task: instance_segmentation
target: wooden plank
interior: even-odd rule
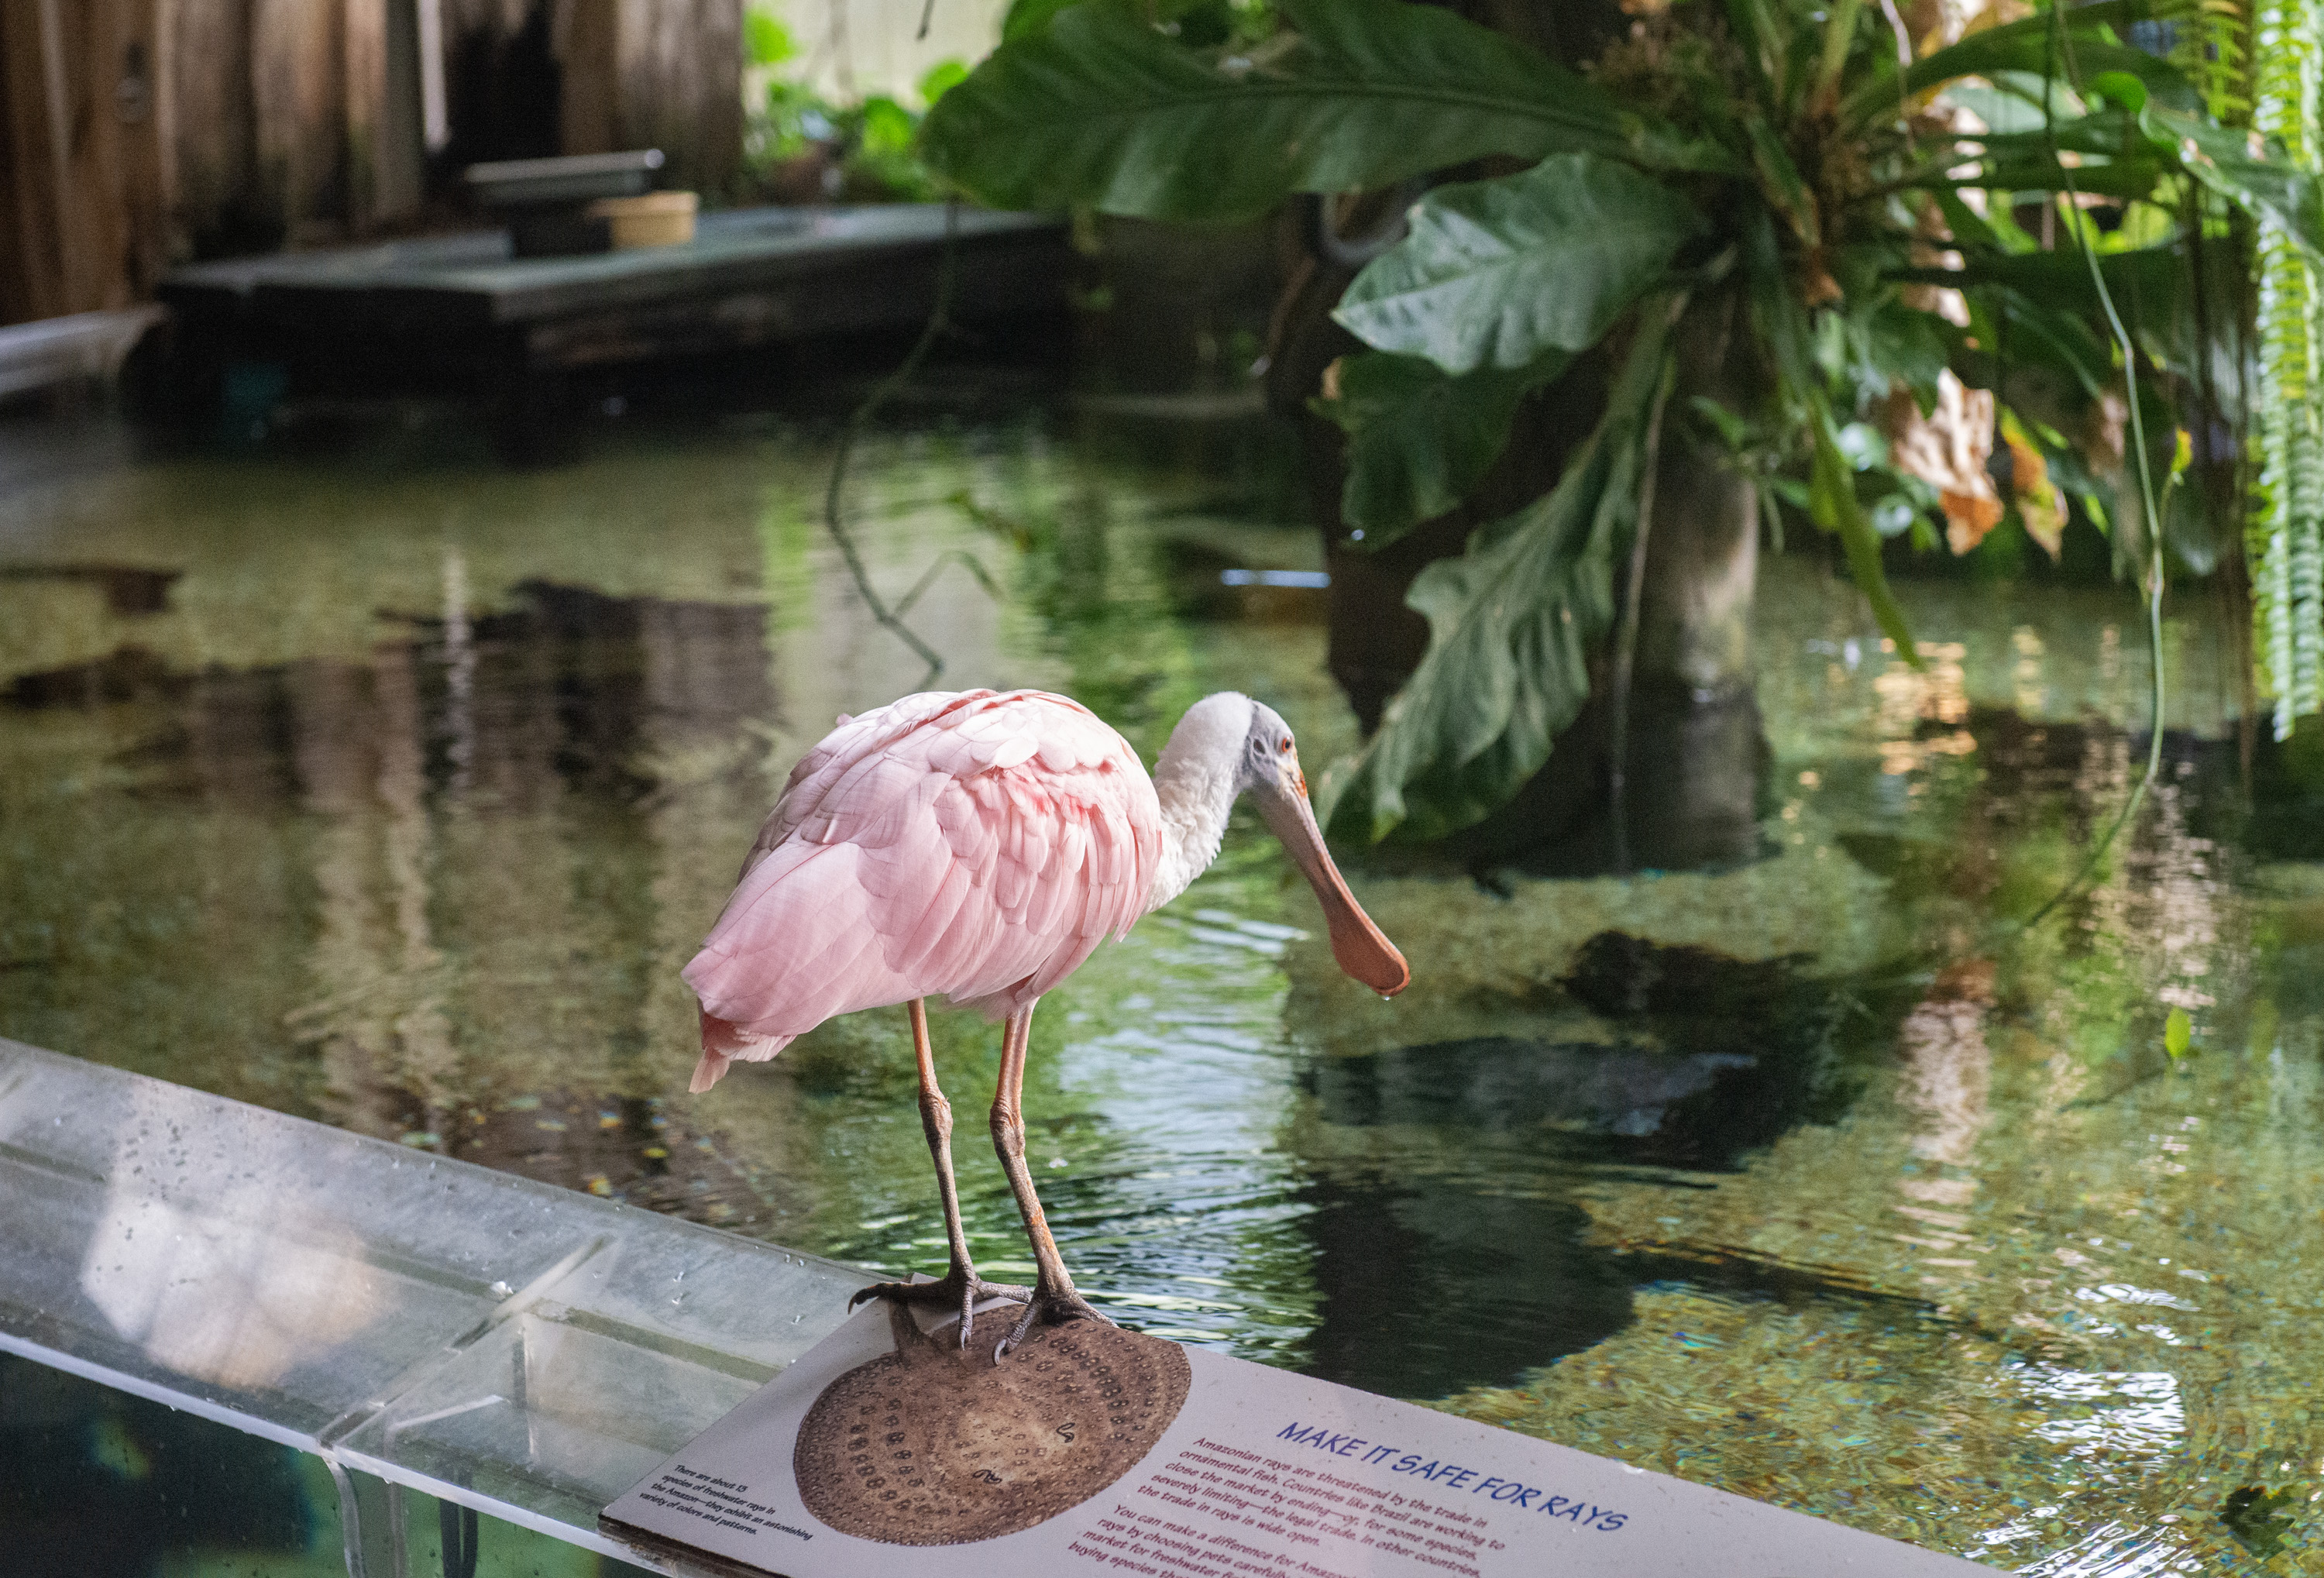
[[[561,0],[556,44],[561,73],[561,146],[567,154],[659,147],[669,158],[665,185],[717,194],[730,188],[741,159],[741,0]]]
[[[624,151],[619,140],[620,80],[619,58],[621,0],[569,0],[562,14],[564,28],[557,46],[561,72],[560,106],[560,147],[567,155]]]
[[[0,272],[0,316],[15,320],[124,306],[150,291],[166,258],[168,212],[155,100],[158,0],[27,0],[0,8],[0,100],[5,100],[6,158],[0,180],[14,232],[0,240],[9,257]]]
[[[346,147],[343,217],[351,234],[364,235],[375,226],[380,215],[379,167],[383,122],[387,112],[387,0],[339,0],[341,89]]]
[[[728,190],[740,166],[742,125],[741,98],[741,0],[620,0],[619,106],[615,132],[623,146],[661,148],[669,158],[666,184],[715,194]]]
[[[176,224],[197,255],[278,245],[285,225],[280,203],[267,201],[259,180],[252,49],[254,0],[167,0],[171,154],[176,171],[171,199]]]
[[[291,245],[315,245],[346,235],[346,198],[344,75],[341,68],[343,7],[318,0],[255,0],[251,15],[253,92],[259,202],[279,212]]]
[[[97,98],[97,105],[111,105],[118,128],[113,152],[121,187],[121,252],[131,300],[149,300],[169,263],[172,244],[172,216],[170,212],[170,114],[172,110],[164,71],[168,41],[161,35],[165,0],[117,0],[114,52],[118,78]]]
[[[47,226],[56,250],[60,274],[58,298],[63,311],[100,304],[82,300],[91,267],[91,249],[78,222],[80,207],[74,202],[73,136],[75,112],[72,75],[67,62],[66,14],[59,0],[34,0],[40,62],[40,103],[44,123],[42,143],[49,172]]]
[[[49,156],[50,129],[42,61],[42,15],[32,5],[0,5],[0,116],[5,116],[5,161],[0,162],[0,180],[5,182],[8,208],[6,232],[0,239],[9,261],[0,278],[8,293],[0,302],[0,313],[14,321],[53,316],[65,310],[65,281],[52,219],[55,168]]]

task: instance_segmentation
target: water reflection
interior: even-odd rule
[[[1385,1005],[1336,977],[1311,909],[1254,823],[1233,828],[1221,869],[1075,976],[1036,1026],[1028,1140],[1059,1235],[1094,1294],[1129,1319],[1992,1560],[2057,1573],[2258,1570],[2225,1519],[2230,1493],[2324,1490],[2314,1292],[2324,1181],[2324,750],[2258,745],[2249,800],[2203,626],[2179,621],[2164,780],[2088,891],[2029,937],[2006,932],[2079,866],[2144,762],[2144,659],[2107,593],[1909,586],[1927,669],[1883,651],[1852,592],[1793,559],[1765,572],[1758,702],[1638,783],[1635,881],[1540,875],[1606,864],[1578,825],[1468,876],[1360,871],[1361,899],[1413,958],[1414,991]],[[548,475],[176,460],[25,491],[0,520],[0,1030],[467,1159],[900,1270],[941,1260],[899,1012],[836,1024],[699,1101],[684,1094],[692,1005],[678,977],[791,761],[830,721],[919,684],[919,664],[872,622],[815,525],[821,447],[783,428],[641,443]],[[1049,684],[1085,697],[1150,753],[1179,709],[1207,688],[1250,688],[1285,712],[1318,762],[1354,735],[1328,675],[1314,587],[1222,574],[1321,569],[1316,541],[1219,483],[1130,464],[1027,426],[895,434],[871,446],[854,497],[872,574],[948,659],[945,684]],[[971,1146],[962,1180],[973,1248],[998,1272],[1025,1269],[1006,1186]],[[945,1083],[973,1111],[994,1070],[991,1028],[939,1015]],[[167,1297],[91,1265],[89,1289],[132,1334],[162,1331]],[[194,1323],[179,1337],[219,1367],[281,1362],[294,1334],[230,1340]],[[115,563],[169,577],[128,601],[85,568]],[[242,1277],[232,1237],[202,1228],[206,1267]],[[123,1232],[189,1231],[124,1197]],[[2191,1057],[2162,1044],[2172,1009],[2191,1015]],[[1675,766],[1724,761],[1694,798]]]

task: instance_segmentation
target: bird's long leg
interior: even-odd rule
[[[1009,1018],[1004,1036],[1001,1064],[991,1120],[995,1148],[1017,1200],[1038,1268],[1037,1282],[1026,1308],[1009,1337],[995,1351],[996,1361],[1020,1342],[1038,1319],[1055,1323],[1081,1318],[1106,1321],[1076,1290],[1049,1229],[1025,1160],[1021,1093],[1033,1004],[1029,1004]]]
[[[937,1084],[924,998],[908,1002],[919,1084],[919,1103],[925,1132],[936,1170],[945,1222],[950,1257],[947,1275],[938,1281],[925,1283],[896,1282],[875,1284],[856,1292],[850,1306],[873,1297],[905,1302],[956,1305],[960,1310],[959,1342],[964,1349],[973,1330],[973,1306],[979,1298],[991,1297],[1024,1299],[1031,1296],[1022,1287],[990,1283],[979,1277],[971,1260],[960,1209],[950,1143],[953,1126],[951,1107]]]

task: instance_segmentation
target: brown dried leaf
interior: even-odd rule
[[[1971,550],[2001,518],[2004,507],[1987,466],[1992,453],[1996,405],[1992,392],[1967,389],[1949,369],[1940,373],[1937,404],[1923,417],[1909,390],[1900,383],[1893,388],[1883,411],[1883,425],[1895,467],[1936,487],[1947,521],[1948,545],[1957,556]]]
[[[2026,531],[2055,562],[2061,555],[2067,513],[2064,497],[2049,475],[2046,459],[2026,436],[2013,414],[2004,412],[1999,431],[2012,456],[2012,486]]]

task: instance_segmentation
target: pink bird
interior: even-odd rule
[[[1409,983],[1406,962],[1357,905],[1330,859],[1310,807],[1291,732],[1276,712],[1235,692],[1214,694],[1192,706],[1174,730],[1151,779],[1126,740],[1074,700],[1042,691],[915,694],[840,724],[799,762],[755,842],[724,913],[683,975],[700,999],[702,1055],[690,1088],[706,1092],[735,1060],[763,1061],[828,1018],[859,1010],[907,1003],[916,1047],[923,1121],[945,1211],[951,1265],[938,1282],[875,1284],[856,1296],[958,1306],[963,1347],[980,1297],[1020,1299],[1026,1306],[996,1360],[1039,1320],[1103,1319],[1077,1292],[1046,1223],[1024,1156],[1021,1087],[1033,1007],[1106,939],[1180,893],[1215,859],[1235,798],[1248,790],[1322,900],[1335,960],[1348,974],[1388,996]],[[1038,1268],[1031,1290],[984,1282],[969,1258],[951,1159],[951,1109],[936,1081],[924,1001],[933,995],[1007,1021],[990,1127]]]

